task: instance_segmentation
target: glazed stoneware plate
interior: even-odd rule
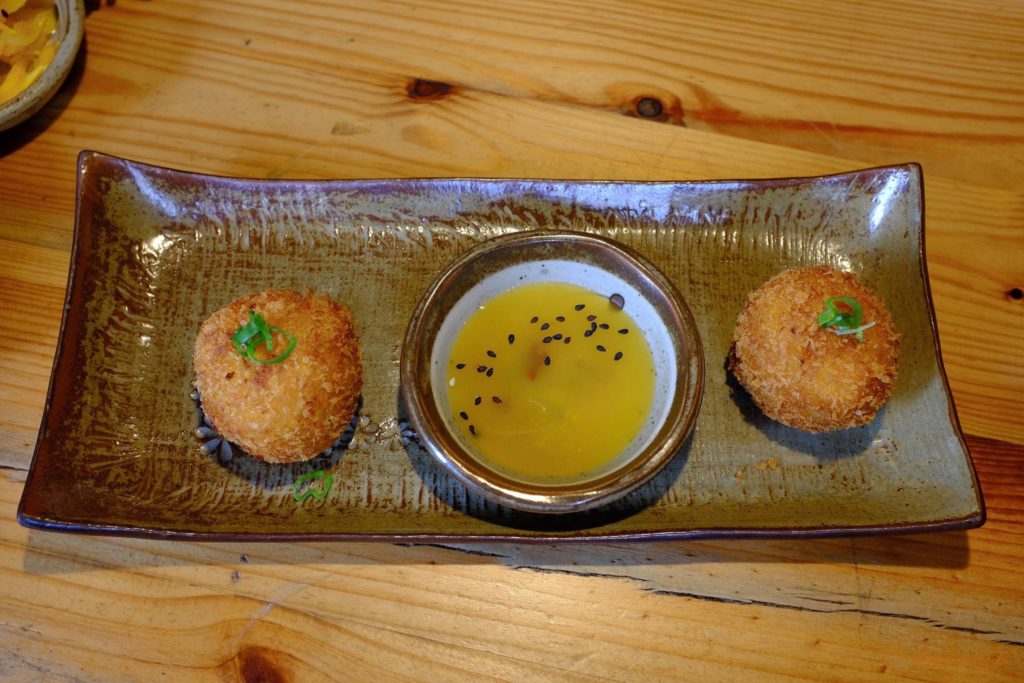
[[[660,183],[459,179],[326,181],[264,181],[212,177],[174,171],[87,152],[80,157],[76,229],[65,312],[39,439],[19,510],[19,521],[36,528],[177,538],[262,539],[513,540],[829,535],[971,528],[984,522],[982,498],[942,370],[925,266],[921,168],[911,164],[816,178]],[[693,432],[669,464],[647,484],[599,510],[553,516],[510,510],[470,493],[421,449],[406,420],[398,383],[403,332],[421,295],[448,263],[485,238],[518,231],[546,229],[594,232],[631,247],[673,281],[694,314],[706,358],[705,394]],[[365,382],[359,414],[340,445],[309,463],[287,466],[262,464],[237,451],[229,461],[201,449],[191,388],[191,351],[197,328],[210,313],[242,294],[269,288],[311,289],[351,306],[363,345]],[[888,302],[904,349],[893,397],[870,426],[823,435],[804,434],[765,419],[724,369],[731,331],[748,292],[782,269],[822,263],[853,271]],[[293,495],[296,479],[321,470],[334,482],[323,498]]]

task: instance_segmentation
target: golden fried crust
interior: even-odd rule
[[[735,327],[729,359],[730,369],[766,415],[786,425],[810,432],[838,430],[868,424],[891,395],[896,375],[899,352],[899,336],[883,301],[861,285],[854,275],[823,266],[786,270],[751,293]],[[852,296],[863,306],[863,323],[875,322],[876,326],[864,331],[864,342],[858,342],[853,335],[840,336],[818,325],[817,319],[827,297]]]
[[[193,357],[197,385],[205,414],[219,433],[255,457],[271,462],[282,463],[305,461],[330,447],[352,419],[362,385],[361,350],[349,310],[322,296],[303,295],[292,291],[268,291],[241,297],[211,315],[199,329]],[[263,316],[268,324],[292,334],[298,341],[290,356],[278,364],[262,365],[242,357],[230,341],[236,330],[248,322],[250,309]],[[275,355],[288,341],[275,335]]]

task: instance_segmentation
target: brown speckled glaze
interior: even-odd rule
[[[18,513],[22,524],[49,529],[186,538],[252,539],[533,540],[880,533],[975,527],[984,522],[984,506],[942,371],[924,262],[920,167],[913,164],[818,178],[668,183],[465,180],[261,181],[210,177],[172,171],[87,152],[79,161],[79,201],[66,311],[40,436]],[[707,367],[703,404],[693,434],[675,459],[650,482],[603,509],[546,517],[500,507],[470,493],[405,436],[398,380],[402,333],[421,295],[447,263],[482,239],[519,230],[547,228],[595,232],[620,241],[647,258],[672,280],[690,306],[702,337]],[[201,452],[193,431],[191,349],[197,327],[208,314],[243,293],[270,288],[310,289],[350,305],[364,349],[365,388],[356,434],[348,448],[298,466],[269,465],[238,456],[226,465]],[[886,300],[904,340],[894,396],[870,426],[826,435],[804,434],[765,419],[724,369],[731,331],[748,292],[785,267],[823,263],[852,271]],[[334,472],[334,485],[325,501],[292,499],[291,484],[301,473],[324,467]]]

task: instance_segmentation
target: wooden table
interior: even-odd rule
[[[0,136],[0,612],[0,680],[36,681],[513,679],[526,680],[803,678],[825,680],[894,677],[934,680],[1018,679],[1024,676],[1024,202],[1024,7],[1000,2],[741,2],[389,2],[92,0],[78,64],[60,94],[35,119]],[[928,261],[946,369],[988,504],[988,524],[975,531],[880,538],[537,546],[337,543],[245,544],[163,542],[31,532],[16,523],[15,512],[35,443],[61,315],[74,216],[76,155],[85,148],[187,170],[253,177],[328,178],[447,176],[661,179],[811,175],[908,160],[923,163],[927,190]]]

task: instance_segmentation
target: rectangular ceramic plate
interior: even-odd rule
[[[92,153],[81,154],[76,229],[66,309],[40,436],[19,510],[19,521],[35,528],[180,538],[260,539],[517,540],[852,534],[970,528],[984,522],[983,503],[941,368],[924,260],[921,168],[912,164],[824,177],[769,180],[647,183],[484,180],[261,181],[211,177],[163,169]],[[399,340],[421,294],[446,263],[478,241],[511,231],[547,228],[595,231],[632,246],[675,281],[698,321],[707,360],[706,392],[694,434],[669,467],[643,488],[601,511],[564,516],[539,516],[509,511],[470,494],[404,436],[398,384]],[[312,289],[351,306],[364,349],[365,382],[360,422],[350,446],[328,458],[293,466],[267,465],[242,456],[226,463],[200,451],[190,390],[192,344],[199,325],[210,313],[242,294],[270,288]],[[831,434],[810,436],[765,419],[723,368],[732,328],[749,291],[787,267],[821,263],[853,271],[886,300],[904,340],[895,395],[870,426]],[[291,485],[301,473],[327,465],[335,479],[326,500],[295,502]]]

